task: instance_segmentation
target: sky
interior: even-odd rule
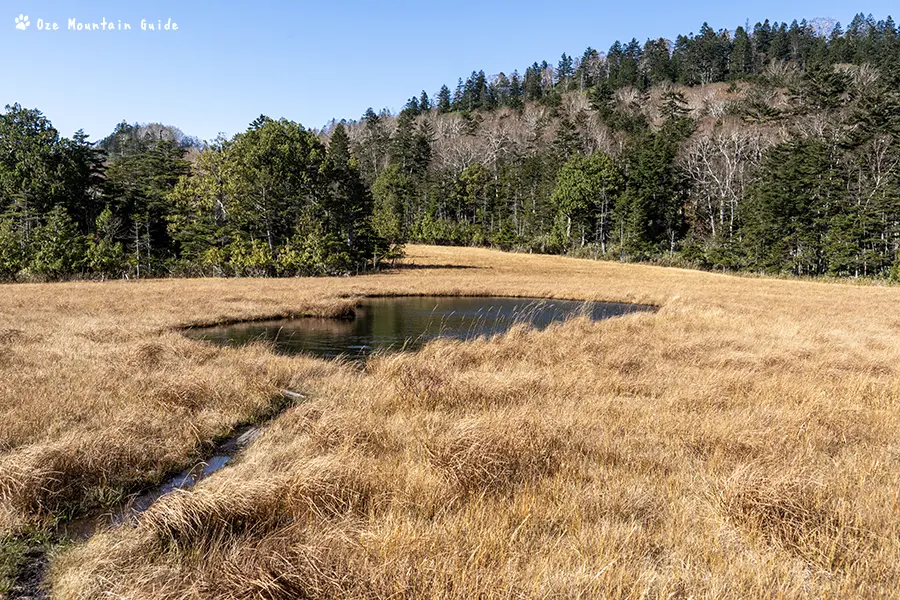
[[[744,2],[672,2],[668,0],[567,2],[488,0],[418,1],[305,0],[283,1],[135,0],[0,0],[0,52],[6,72],[0,77],[0,106],[15,103],[41,110],[64,136],[82,128],[94,141],[107,136],[119,122],[162,122],[204,140],[239,133],[259,114],[296,121],[309,128],[320,128],[333,118],[358,119],[368,107],[398,111],[409,97],[426,90],[432,97],[443,83],[454,89],[458,78],[482,69],[488,75],[520,69],[542,59],[555,64],[563,52],[579,57],[588,45],[605,52],[615,40],[648,39],[698,31],[704,20],[717,30],[764,20],[787,21],[831,16],[846,25],[858,11],[883,19],[893,10],[900,17],[895,3],[879,0],[856,6],[832,0],[756,0]],[[112,30],[69,30],[70,20],[84,24],[112,22]]]

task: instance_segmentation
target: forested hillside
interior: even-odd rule
[[[582,54],[490,76],[478,70],[452,88],[414,95],[397,115],[369,110],[360,120],[334,123],[318,134],[287,120],[258,119],[242,134],[203,145],[168,127],[122,125],[100,144],[91,145],[83,134],[62,139],[39,112],[12,105],[0,120],[0,278],[184,274],[273,275],[358,272],[396,255],[403,242],[491,245],[507,249],[565,253],[622,260],[655,260],[696,267],[773,273],[900,278],[897,254],[900,243],[900,33],[893,21],[857,15],[848,27],[793,22],[716,31],[704,23],[697,34],[613,44],[606,53],[589,48]]]
[[[316,135],[293,122],[260,117],[244,133],[206,145],[201,151],[177,129],[157,125],[145,126],[120,125],[114,134],[93,146],[80,131],[72,140],[61,138],[41,112],[13,105],[0,118],[0,279],[185,275],[231,275],[262,276],[349,273],[376,267],[380,261],[396,254],[373,230],[370,194],[361,179],[340,126],[333,131],[328,150]]]

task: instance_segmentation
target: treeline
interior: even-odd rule
[[[701,268],[809,275],[900,277],[900,86],[900,34],[892,20],[879,21],[858,15],[845,31],[838,23],[826,31],[805,22],[715,31],[705,24],[698,33],[667,40],[615,43],[605,55],[590,48],[577,60],[564,54],[557,65],[534,64],[521,75],[474,73],[455,88],[412,97],[399,114],[369,109],[359,121],[336,123],[317,133],[292,122],[261,117],[241,134],[202,145],[171,127],[123,124],[97,145],[81,133],[62,139],[41,112],[11,105],[0,118],[0,277],[6,279],[188,275],[277,275],[357,273],[398,255],[404,242],[491,246],[520,251],[550,252],[624,260],[652,260]]]
[[[568,253],[625,260],[656,260],[699,267],[802,275],[885,276],[895,270],[900,234],[900,129],[900,36],[891,18],[879,22],[858,15],[845,32],[838,24],[824,37],[807,24],[759,24],[751,30],[715,31],[705,25],[696,36],[680,36],[673,45],[664,40],[614,45],[606,55],[588,49],[579,61],[564,55],[555,69],[545,63],[527,68],[524,77],[475,73],[452,93],[444,85],[433,104],[426,93],[410,100],[398,116],[370,111],[349,127],[365,180],[370,183],[381,220],[392,224],[392,238],[442,244],[486,244],[518,250]]]
[[[293,122],[260,117],[243,133],[196,150],[194,141],[172,128],[121,124],[113,134],[95,146],[79,131],[72,140],[61,137],[41,112],[14,105],[0,115],[0,279],[56,279],[76,276],[106,278],[176,275],[236,275],[259,276],[350,273],[373,268],[393,251],[372,229],[372,199],[349,152],[349,138],[337,127],[328,150],[316,135]],[[189,150],[195,154],[192,161],[185,160]]]
[[[453,92],[447,85],[442,86],[433,101],[425,91],[409,99],[404,109],[415,114],[435,110],[442,113],[506,108],[521,109],[528,101],[558,107],[565,92],[575,91],[603,93],[626,87],[646,90],[662,84],[699,85],[781,75],[787,70],[815,68],[840,64],[872,64],[885,69],[898,67],[898,30],[892,18],[876,22],[871,15],[857,14],[845,32],[839,22],[811,24],[806,21],[774,24],[766,20],[750,29],[740,26],[733,30],[714,30],[705,22],[697,34],[679,35],[674,42],[663,38],[649,39],[642,44],[635,37],[626,43],[617,41],[604,53],[588,46],[579,59],[564,53],[556,64],[534,62],[520,75],[518,70],[489,77],[481,70],[464,79],[460,78]]]

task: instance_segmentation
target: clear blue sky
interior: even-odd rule
[[[453,89],[458,78],[481,68],[488,74],[513,70],[544,59],[555,64],[562,52],[579,56],[588,45],[605,51],[617,39],[668,37],[697,30],[705,20],[716,30],[764,19],[790,22],[795,18],[834,17],[846,25],[857,11],[885,18],[897,4],[880,0],[857,6],[831,0],[763,0],[739,2],[672,2],[668,0],[563,2],[519,0],[392,1],[330,0],[309,1],[107,0],[0,0],[0,50],[6,68],[0,83],[0,105],[17,102],[43,111],[65,136],[82,127],[94,140],[104,137],[119,121],[164,122],[203,139],[240,132],[259,114],[292,119],[310,127],[321,127],[332,118],[359,118],[367,107],[400,109],[407,98],[425,89],[431,96],[444,82]],[[131,23],[132,31],[68,31],[68,21],[99,22],[104,19]],[[141,31],[140,20],[169,20],[177,21],[178,31]],[[38,31],[38,20],[59,23],[59,31]],[[21,12],[29,17],[30,27],[18,30],[15,21]]]

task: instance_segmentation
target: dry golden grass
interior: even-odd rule
[[[900,569],[900,289],[732,277],[680,270],[472,250],[413,246],[406,262],[431,267],[350,279],[202,280],[0,287],[0,403],[5,425],[0,433],[0,510],[6,532],[99,505],[192,459],[212,438],[265,411],[281,386],[309,392],[312,401],[286,410],[237,461],[190,492],[166,496],[134,528],[107,531],[55,558],[51,574],[54,595],[63,598],[636,598],[897,598]],[[539,332],[519,328],[494,341],[434,342],[417,354],[377,357],[364,370],[302,357],[276,357],[260,347],[224,349],[184,340],[174,326],[281,315],[340,313],[354,295],[411,293],[539,296],[655,303],[661,311],[595,323],[577,320]]]

